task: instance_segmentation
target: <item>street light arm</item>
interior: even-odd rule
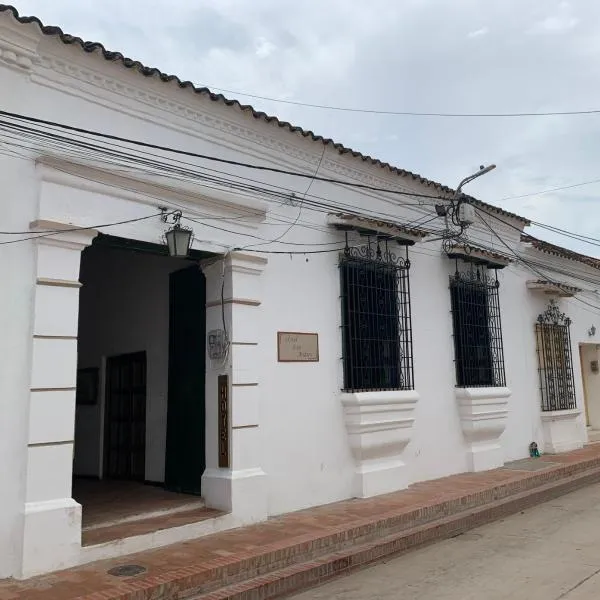
[[[483,175],[491,171],[497,167],[493,164],[486,167],[482,167],[479,171],[466,177],[461,181],[456,189],[455,194],[455,198],[459,198],[461,193],[462,187],[466,184]]]

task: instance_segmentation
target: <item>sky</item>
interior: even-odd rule
[[[534,220],[600,239],[600,115],[505,118],[448,118],[377,115],[316,109],[245,97],[242,93],[323,105],[393,111],[476,113],[539,112],[600,109],[600,3],[596,0],[320,0],[171,0],[167,3],[150,0],[15,0],[13,4],[22,14],[38,16],[45,24],[60,26],[65,32],[102,43],[108,48],[202,86],[239,92],[225,94],[372,156],[453,187],[482,164],[496,163],[498,169],[465,187],[465,192]],[[536,230],[542,238],[590,255],[600,256],[600,247]],[[594,184],[543,194],[537,192],[596,180]]]

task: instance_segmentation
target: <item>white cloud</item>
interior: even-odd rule
[[[266,58],[270,56],[277,48],[275,45],[263,37],[261,37],[256,40],[255,47],[255,54],[260,58]]]
[[[535,34],[542,34],[563,33],[577,26],[579,19],[572,17],[566,17],[550,16],[534,24],[529,30],[530,33]]]
[[[473,31],[470,31],[467,35],[468,38],[475,38],[482,37],[488,34],[490,29],[486,26],[483,27]]]
[[[569,2],[563,1],[558,4],[556,11],[548,14],[543,18],[537,21],[528,29],[528,33],[535,35],[554,34],[559,34],[567,32],[576,27],[580,22],[579,18],[574,15],[572,6]]]

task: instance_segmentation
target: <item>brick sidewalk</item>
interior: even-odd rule
[[[312,541],[334,534],[347,537],[359,527],[364,530],[384,518],[397,518],[430,515],[446,503],[468,504],[467,500],[476,497],[481,502],[495,502],[499,485],[518,493],[533,485],[571,476],[575,471],[600,467],[600,443],[571,453],[541,457],[539,461],[552,464],[541,470],[519,470],[514,466],[476,474],[462,474],[413,485],[408,490],[365,500],[350,500],[286,515],[258,525],[212,535],[194,540],[111,560],[103,561],[21,582],[10,580],[0,582],[0,600],[116,600],[177,598],[176,592],[198,584],[204,574],[220,572],[243,559],[248,566],[253,560],[258,565],[267,550],[283,560],[286,548],[296,543],[310,555]],[[147,571],[134,577],[118,577],[107,574],[110,569],[125,564],[143,566]]]

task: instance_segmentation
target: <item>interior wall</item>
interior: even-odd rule
[[[188,263],[167,257],[99,246],[91,246],[82,253],[79,325],[78,368],[96,367],[100,369],[100,382],[103,378],[103,358],[146,350],[147,360],[146,466],[145,475],[146,481],[163,482],[164,478],[168,386],[169,296],[169,273],[185,267]],[[91,406],[79,405],[76,410],[74,475],[101,476],[101,460],[104,406],[103,387],[100,383],[98,404]]]

